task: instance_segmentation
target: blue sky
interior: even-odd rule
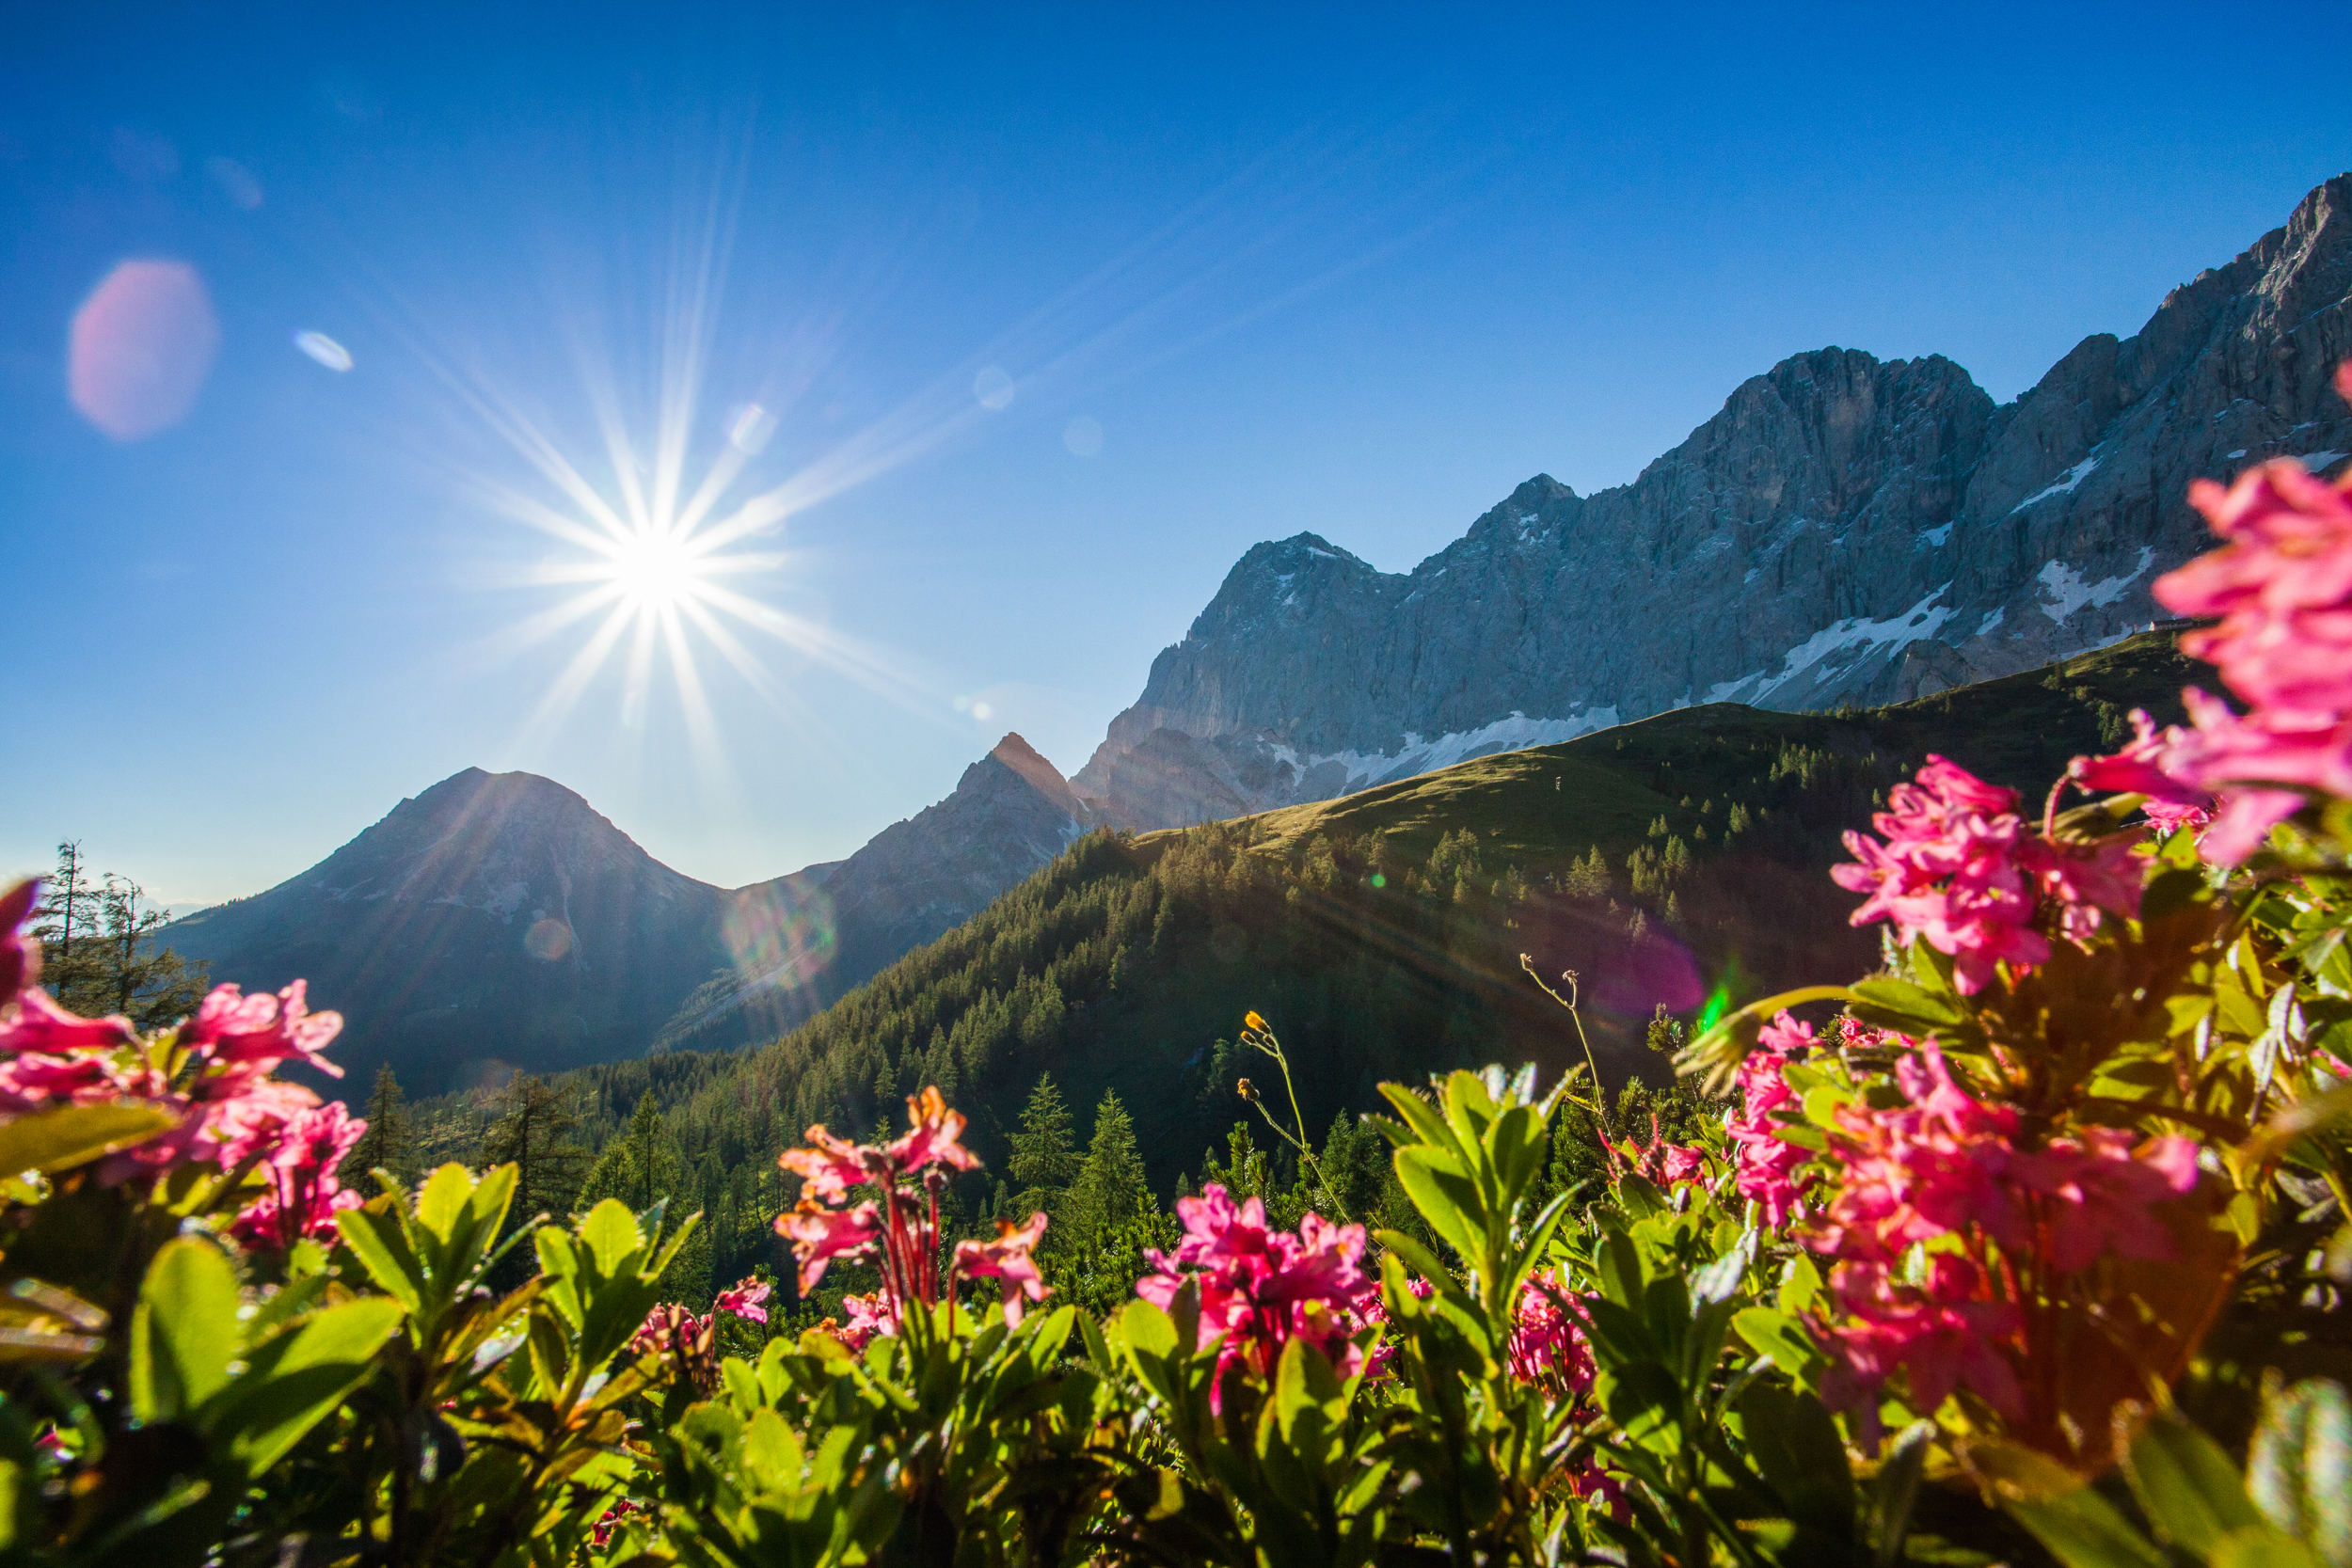
[[[18,634],[0,807],[0,868],[38,869],[61,836],[181,906],[258,891],[322,858],[397,802],[465,766],[528,768],[565,782],[667,863],[730,886],[841,855],[935,799],[1009,726],[1073,771],[1250,543],[1311,529],[1391,571],[1409,567],[1538,470],[1586,491],[1627,481],[1781,356],[1827,344],[1954,358],[2006,400],[2090,331],[2133,332],[2169,290],[2278,225],[2307,188],[2352,165],[2352,103],[2313,63],[2346,57],[2352,17],[2341,6],[2179,8],[1571,9],[697,6],[649,8],[12,7],[0,13],[0,549]],[[632,674],[629,630],[566,703],[552,700],[607,610],[524,638],[577,594],[583,546],[518,515],[585,515],[548,474],[558,458],[610,504],[620,491],[598,408],[652,475],[666,407],[689,490],[741,437],[718,517],[762,495],[781,516],[734,544],[742,672],[689,619],[700,721],[660,638]],[[183,417],[133,440],[108,436],[68,393],[72,323],[122,261],[168,261],[201,280],[218,343]]]

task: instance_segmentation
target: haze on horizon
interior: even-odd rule
[[[1009,728],[1073,773],[1248,545],[1311,529],[1388,570],[1406,570],[1538,470],[1587,492],[1628,481],[1777,359],[1833,342],[1890,357],[1943,353],[2007,401],[2090,332],[2135,332],[2168,291],[2277,226],[2306,189],[2352,165],[2352,106],[2323,82],[2282,103],[2277,61],[2341,57],[2352,20],[2339,6],[2253,6],[2215,48],[2210,8],[2012,8],[1946,17],[1837,7],[1770,18],[1729,8],[1658,16],[1208,9],[1141,20],[1103,8],[888,7],[863,13],[691,5],[664,13],[405,8],[393,17],[105,5],[0,16],[0,534],[23,650],[0,804],[0,871],[43,870],[62,836],[183,909],[261,890],[319,860],[396,803],[468,766],[537,772],[570,786],[670,866],[732,887],[840,856],[938,798]]]

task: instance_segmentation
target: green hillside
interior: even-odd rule
[[[947,936],[908,956],[783,1040],[732,1055],[673,1053],[578,1073],[591,1143],[612,1137],[647,1090],[660,1108],[683,1201],[714,1216],[719,1274],[768,1258],[773,1153],[816,1120],[864,1132],[921,1084],[936,1083],[974,1117],[979,1151],[1002,1173],[1007,1135],[1039,1074],[1051,1071],[1076,1115],[1082,1147],[1095,1102],[1114,1089],[1130,1111],[1152,1185],[1165,1195],[1244,1110],[1232,1084],[1249,1067],[1226,1045],[1252,1007],[1269,1019],[1291,1052],[1307,1117],[1318,1134],[1339,1113],[1373,1107],[1375,1083],[1468,1063],[1533,1060],[1556,1072],[1580,1056],[1570,1020],[1520,973],[1523,951],[1549,975],[1574,968],[1605,1073],[1661,1069],[1640,1061],[1642,1030],[1657,1006],[1688,1016],[1720,987],[1735,1000],[1809,978],[1849,976],[1874,962],[1877,938],[1846,923],[1854,902],[1825,877],[1839,838],[1932,750],[2038,800],[2072,754],[2113,746],[2134,705],[2171,717],[2189,669],[2159,633],[2040,671],[1864,713],[1785,714],[1724,705],[1679,710],[1556,746],[1492,756],[1335,800],[1140,838],[1094,834]],[[462,1141],[466,1114],[442,1106],[443,1139]],[[995,1201],[986,1178],[961,1196],[970,1212]]]

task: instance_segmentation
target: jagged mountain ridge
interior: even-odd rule
[[[2137,337],[2090,336],[2014,403],[1996,406],[1959,366],[1940,356],[1887,361],[1839,347],[1795,356],[1740,387],[1717,415],[1629,484],[1584,497],[1539,474],[1410,573],[1386,574],[1312,532],[1251,547],[1182,641],[1156,657],[1145,688],[1073,783],[1101,816],[1134,828],[1169,827],[1338,795],[1490,752],[1551,742],[1687,704],[1731,700],[1788,711],[1903,699],[2032,667],[2105,643],[2162,615],[2146,592],[2154,576],[2204,548],[2209,535],[2185,500],[2188,483],[2285,452],[2326,470],[2352,450],[2352,415],[2328,385],[2352,346],[2352,175],[2312,191],[2285,223],[2232,261],[2172,291]]]
[[[1016,734],[966,769],[951,796],[885,831],[852,856],[737,890],[719,889],[664,866],[573,791],[534,774],[466,769],[407,800],[315,866],[262,894],[193,913],[165,927],[163,942],[252,990],[307,978],[313,1006],[342,1010],[348,1025],[335,1054],[361,1093],[378,1063],[389,1062],[411,1092],[431,1093],[493,1079],[512,1067],[544,1072],[637,1054],[668,1042],[723,1047],[790,1028],[912,948],[936,938],[1056,856],[1090,820],[1062,776]]]

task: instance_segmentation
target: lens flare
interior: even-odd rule
[[[81,306],[72,319],[69,338],[69,392],[73,404],[90,423],[119,443],[141,440],[180,422],[192,410],[208,377],[222,337],[204,283],[192,266],[174,260],[132,260],[119,264]]]

